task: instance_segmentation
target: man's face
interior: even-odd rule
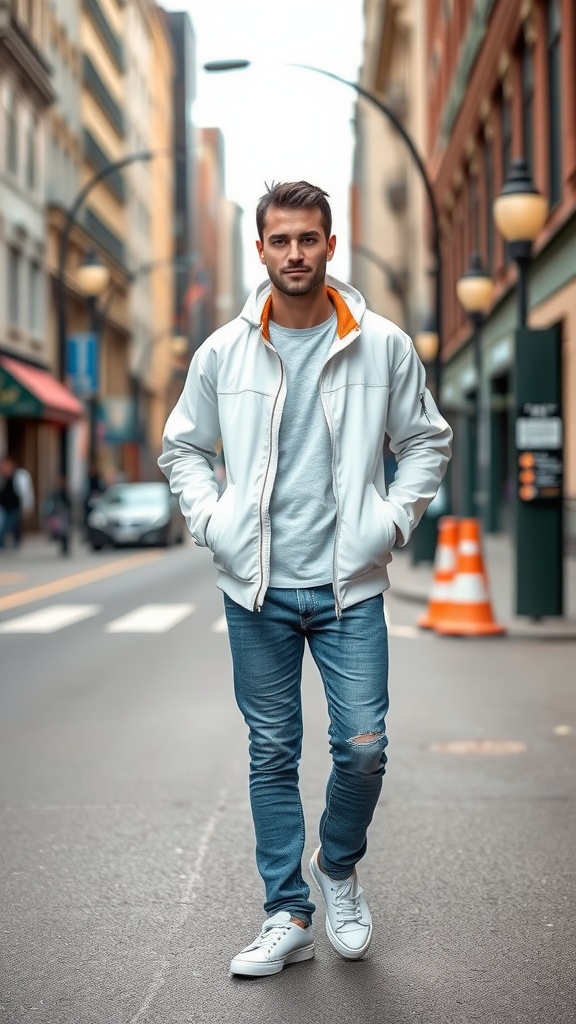
[[[272,284],[281,292],[289,296],[305,296],[324,283],[327,263],[333,257],[336,241],[334,234],[327,240],[322,222],[321,213],[318,208],[280,208],[271,206],[267,212],[264,224],[263,242],[256,242],[261,262],[265,265]]]

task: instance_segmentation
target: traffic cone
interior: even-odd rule
[[[480,525],[478,519],[462,519],[459,524],[456,569],[450,590],[450,596],[441,618],[433,628],[441,635],[474,636],[502,635],[506,632],[505,628],[494,620],[488,589],[488,580],[481,550]]]
[[[458,535],[458,519],[450,516],[445,516],[440,518],[438,526],[438,537],[435,556],[433,580],[427,608],[424,614],[418,619],[417,624],[421,629],[434,629],[437,623],[441,622],[445,614],[447,603],[450,599],[451,587],[455,572]]]

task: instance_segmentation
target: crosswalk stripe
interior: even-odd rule
[[[144,605],[119,618],[108,623],[105,628],[106,632],[115,633],[162,633],[168,631],[194,612],[197,607],[193,604],[154,604]]]
[[[393,636],[411,639],[423,639],[422,631],[413,626],[405,625],[391,626],[388,631],[390,636]]]
[[[224,634],[228,632],[226,616],[223,615],[212,624],[211,630],[213,633]]]
[[[0,633],[40,633],[45,634],[57,631],[98,614],[102,608],[97,605],[63,605],[52,605],[31,613],[13,619],[0,624]]]

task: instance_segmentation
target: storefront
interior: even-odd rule
[[[21,465],[28,469],[32,477],[36,496],[36,507],[26,524],[27,529],[36,529],[39,524],[39,511],[46,496],[54,486],[58,472],[61,430],[84,417],[84,406],[71,392],[47,370],[7,355],[0,355],[0,452],[9,454]]]

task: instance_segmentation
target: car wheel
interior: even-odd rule
[[[101,551],[103,547],[103,544],[99,542],[92,541],[91,544],[92,551]]]

